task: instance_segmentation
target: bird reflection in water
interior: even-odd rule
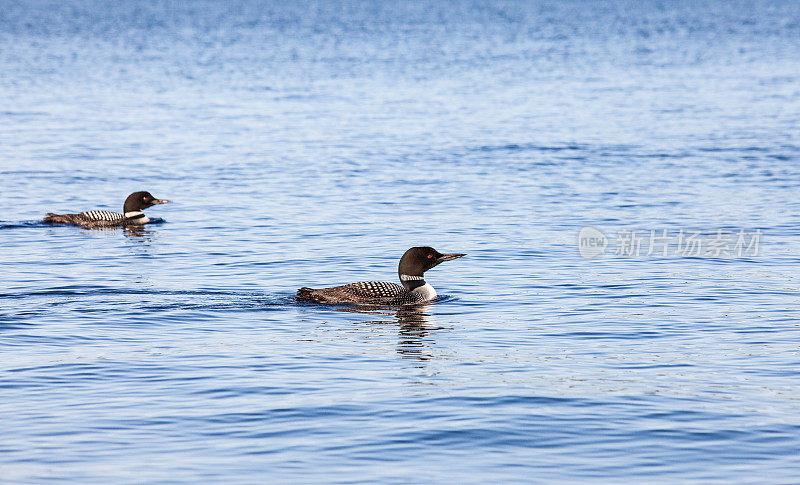
[[[138,226],[128,226],[123,229],[124,235],[133,241],[144,243],[145,242],[150,242],[154,231],[147,229],[140,225]]]
[[[113,233],[119,232],[121,228],[123,233],[127,237],[138,242],[150,242],[152,236],[156,233],[147,226],[153,225],[151,223],[146,226],[144,225],[129,225],[121,227],[105,227],[101,226],[91,227],[82,227],[80,228],[87,231]],[[163,222],[161,219],[153,219],[154,223]]]
[[[430,332],[442,328],[436,326],[433,316],[425,312],[430,305],[399,309],[396,315],[397,322],[400,326],[397,350],[399,354],[405,358],[424,360],[428,360],[432,358]]]
[[[130,243],[127,245],[132,255],[140,257],[151,257],[153,254],[153,248],[151,245],[158,232],[140,225],[138,226],[131,226],[123,228],[123,234]]]
[[[434,355],[431,350],[433,342],[431,338],[432,332],[443,328],[436,325],[434,317],[427,312],[431,304],[398,308],[341,308],[336,310],[355,313],[362,313],[371,315],[393,317],[380,320],[368,320],[360,324],[387,325],[395,325],[399,326],[397,352],[404,358],[425,361],[433,359]]]

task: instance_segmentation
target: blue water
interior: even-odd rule
[[[800,199],[800,4],[791,1],[499,2],[131,2],[0,0],[0,482],[9,483],[366,483],[607,482],[797,483],[800,479],[800,309]],[[426,307],[402,310],[329,308],[292,302],[294,290],[371,279],[395,281],[398,257],[415,244],[469,255],[426,274],[441,298]],[[625,230],[761,231],[760,252],[742,257],[579,256],[576,235],[587,224],[612,235]],[[143,189],[176,202],[147,211],[165,221],[135,232],[38,225],[45,211],[119,210],[127,193]]]

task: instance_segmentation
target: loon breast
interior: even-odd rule
[[[430,284],[426,282],[423,286],[418,287],[412,290],[411,293],[417,294],[423,301],[427,301],[432,300],[438,296],[435,290]]]

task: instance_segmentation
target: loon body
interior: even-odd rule
[[[398,272],[402,285],[386,282],[366,281],[328,288],[316,289],[304,287],[298,290],[295,300],[318,303],[335,304],[393,305],[412,305],[422,303],[434,299],[437,295],[433,287],[424,280],[424,272],[443,262],[459,258],[465,255],[460,253],[443,254],[430,247],[413,247],[406,251],[399,263]]]
[[[142,191],[130,194],[125,201],[123,208],[123,213],[119,213],[101,210],[95,210],[71,214],[60,214],[48,213],[43,222],[47,223],[76,225],[89,228],[98,227],[117,227],[146,224],[151,220],[144,214],[143,210],[154,205],[172,202],[168,200],[157,199],[148,192]]]

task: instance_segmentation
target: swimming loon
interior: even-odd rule
[[[430,247],[412,247],[406,251],[399,262],[398,271],[402,286],[394,283],[369,281],[353,283],[335,287],[316,289],[304,287],[298,290],[295,300],[319,303],[333,303],[379,305],[411,305],[425,302],[434,299],[437,295],[433,287],[424,280],[424,272],[443,262],[456,259],[466,255],[458,253],[443,254]]]
[[[150,206],[172,202],[168,200],[157,199],[146,191],[139,191],[129,195],[125,201],[122,214],[103,210],[95,210],[73,214],[59,214],[49,213],[42,221],[46,223],[69,224],[78,225],[84,227],[113,227],[144,224],[151,221],[142,211]]]

